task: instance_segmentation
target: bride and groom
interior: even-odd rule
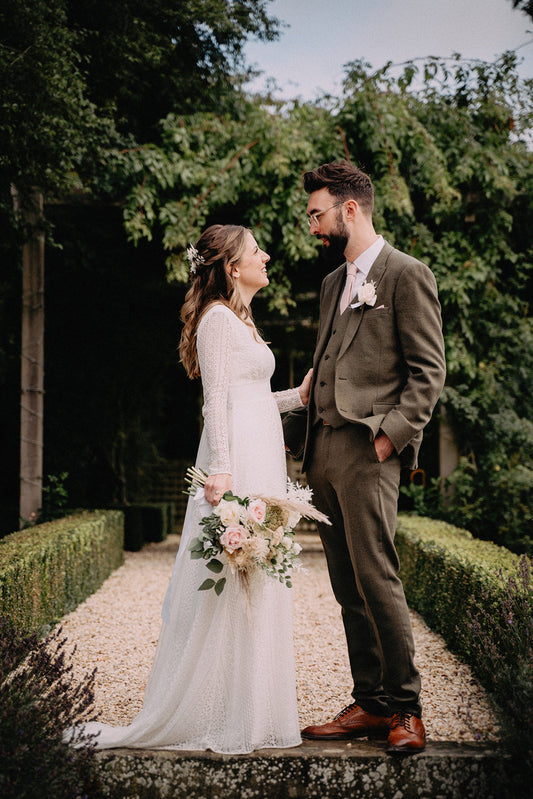
[[[163,623],[141,711],[127,727],[113,727],[93,722],[82,727],[83,734],[96,733],[97,748],[123,747],[204,750],[235,754],[262,748],[297,747],[302,738],[323,740],[380,737],[388,740],[388,752],[420,752],[426,745],[420,703],[420,678],[413,660],[413,639],[393,542],[400,467],[414,467],[423,431],[443,386],[445,367],[440,312],[434,276],[426,266],[377,237],[372,224],[373,190],[370,178],[347,162],[333,162],[304,175],[310,233],[321,239],[325,247],[342,251],[347,262],[326,276],[321,289],[319,332],[312,368],[298,388],[272,393],[270,383],[275,358],[257,330],[249,307],[254,294],[268,284],[268,257],[244,226],[211,225],[188,252],[192,283],[182,310],[181,360],[190,378],[202,377],[204,426],[195,466],[208,472],[204,498],[214,507],[228,489],[236,495],[283,495],[286,490],[286,461],[281,414],[287,412],[287,446],[294,421],[305,413],[306,430],[303,463],[317,508],[328,516],[332,525],[318,524],[333,589],[341,608],[354,683],[353,700],[333,721],[299,730],[292,633],[292,590],[257,571],[244,592],[237,577],[229,571],[223,594],[197,590],[204,577],[205,561],[191,559],[187,544],[199,533],[200,505],[189,499],[179,551],[163,607]]]

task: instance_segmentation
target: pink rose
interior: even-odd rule
[[[227,552],[232,553],[236,550],[241,548],[244,540],[248,537],[248,531],[243,526],[240,525],[228,527],[220,537],[220,541],[222,545]]]
[[[263,524],[266,514],[266,506],[265,502],[259,499],[253,499],[249,502],[248,509],[248,515],[250,520],[258,524]]]

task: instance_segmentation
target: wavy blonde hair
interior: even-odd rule
[[[210,306],[216,302],[227,305],[237,316],[253,326],[253,320],[250,310],[241,299],[237,284],[227,269],[228,265],[237,265],[245,249],[247,229],[245,226],[216,224],[209,227],[203,232],[196,244],[196,249],[205,261],[196,270],[191,287],[187,293],[181,311],[181,318],[184,324],[179,345],[180,360],[190,378],[200,377],[200,373],[196,343],[198,325],[202,317]]]

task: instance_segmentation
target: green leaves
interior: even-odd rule
[[[222,592],[226,583],[226,578],[222,578],[217,581],[210,578],[208,578],[201,584],[198,590],[201,591],[210,590],[214,588],[216,594],[219,596]]]
[[[268,313],[294,335],[315,325],[320,283],[326,268],[317,257],[319,249],[305,222],[306,197],[301,180],[303,172],[325,161],[348,157],[371,174],[375,188],[375,227],[394,245],[428,264],[437,278],[443,314],[448,370],[448,389],[443,399],[463,460],[457,470],[448,512],[467,515],[474,532],[517,546],[530,546],[527,529],[533,510],[525,497],[524,476],[515,467],[520,459],[528,473],[533,470],[529,446],[514,436],[512,449],[506,440],[509,424],[500,424],[502,408],[522,421],[532,417],[533,375],[533,332],[528,303],[533,261],[530,233],[533,226],[532,81],[519,81],[515,56],[507,53],[493,64],[465,61],[459,56],[408,63],[400,75],[389,65],[375,72],[363,61],[348,64],[342,97],[309,104],[268,104],[260,100],[244,100],[234,113],[169,114],[161,124],[161,143],[113,153],[108,167],[127,196],[124,218],[127,233],[134,242],[162,235],[169,280],[188,282],[188,268],[182,257],[188,242],[196,239],[207,224],[215,220],[239,221],[249,226],[270,256],[270,284],[257,303],[268,300]],[[517,499],[521,516],[511,510],[504,493]],[[310,358],[309,338],[300,346],[302,361]],[[505,479],[495,479],[493,458],[495,454]],[[500,437],[491,436],[491,423],[497,418]],[[498,496],[497,506],[487,499]]]

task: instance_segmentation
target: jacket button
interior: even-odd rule
[[[332,332],[333,336],[334,335],[336,334],[336,330],[335,328]]]
[[[319,413],[322,413],[324,411],[323,407],[319,407],[318,410]]]
[[[324,356],[324,360],[328,360],[330,356],[327,354]]]
[[[320,381],[320,384],[318,384],[322,387],[326,385],[325,381]]]

